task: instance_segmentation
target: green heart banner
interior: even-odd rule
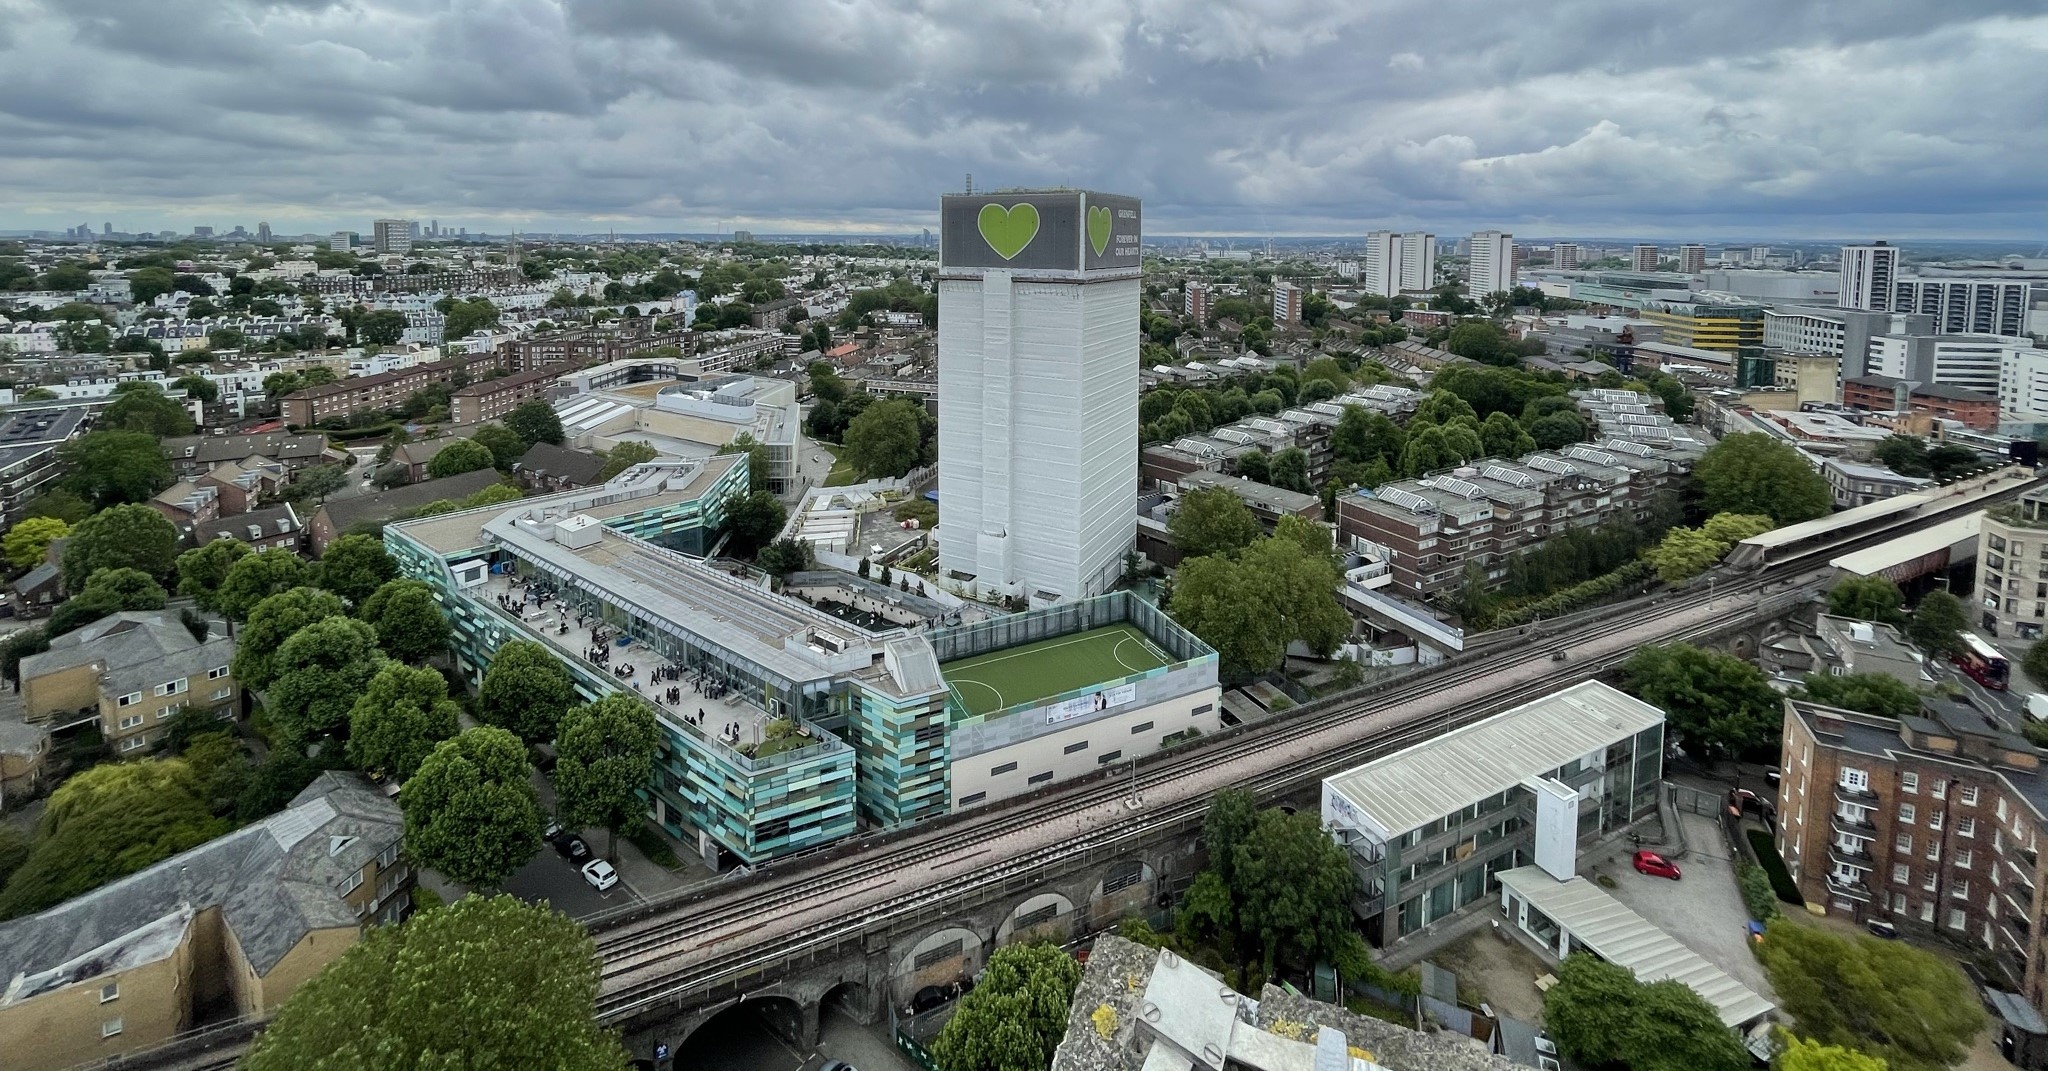
[[[1018,203],[1008,208],[991,203],[982,206],[977,216],[977,227],[982,237],[995,252],[1005,260],[1013,259],[1027,247],[1036,236],[1040,227],[1040,216],[1037,208],[1029,203]],[[1109,221],[1104,218],[1104,241],[1106,241]]]
[[[1112,235],[1113,223],[1112,213],[1108,207],[1089,207],[1087,222],[1088,237],[1094,253],[1099,257],[1104,255]]]

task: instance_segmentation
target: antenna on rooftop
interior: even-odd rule
[[[965,176],[965,188],[964,192],[970,196],[973,192],[973,180],[971,172],[967,172]]]

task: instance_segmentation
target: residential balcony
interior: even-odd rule
[[[1839,802],[1853,804],[1865,807],[1874,807],[1878,802],[1877,794],[1866,789],[1856,789],[1837,781],[1834,786],[1834,795]]]
[[[1829,874],[1825,882],[1829,893],[1868,904],[1873,900],[1873,895],[1867,884],[1861,881],[1851,881],[1843,879],[1833,874]]]
[[[1831,861],[1867,872],[1875,868],[1875,860],[1867,850],[1861,848],[1847,849],[1835,844],[1830,844],[1828,853]]]
[[[1859,813],[1863,817],[1851,817],[1842,810],[1831,812],[1833,827],[1837,832],[1867,840],[1875,839],[1876,827],[1870,816],[1871,812],[1859,808],[1855,813]]]

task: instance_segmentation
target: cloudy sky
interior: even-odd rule
[[[971,171],[979,187],[1066,184],[1145,197],[1150,233],[1353,234],[1378,226],[1507,227],[1522,233],[1700,237],[2048,236],[2048,6],[2028,0],[809,0],[0,0],[0,229],[111,222],[120,230],[271,224],[280,230],[367,229],[372,217],[397,214],[478,229],[904,231],[936,224],[936,199]]]

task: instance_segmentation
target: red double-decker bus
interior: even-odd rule
[[[1952,656],[1952,661],[1969,676],[1987,689],[2003,691],[2009,689],[2009,661],[1987,642],[1975,633],[1965,632],[1962,636],[1962,650]]]

